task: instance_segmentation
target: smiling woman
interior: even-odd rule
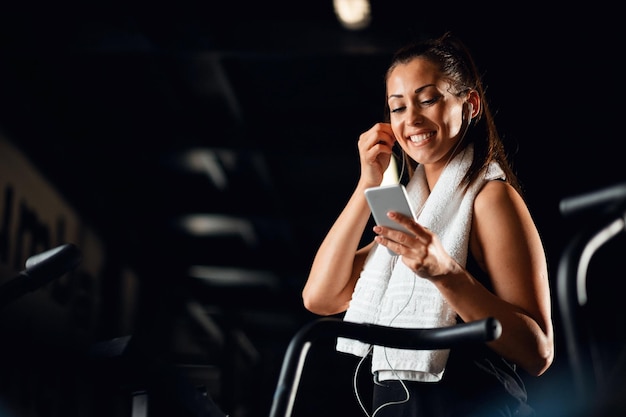
[[[474,50],[483,67],[499,125],[513,152],[537,219],[552,255],[558,254],[563,232],[569,231],[551,214],[560,194],[576,192],[623,176],[621,154],[588,139],[619,133],[620,107],[603,105],[623,91],[622,83],[590,90],[585,101],[580,88],[547,88],[545,71],[537,70],[537,63],[555,73],[566,73],[581,81],[605,79],[604,66],[580,58],[580,45],[592,45],[598,58],[620,49],[624,26],[618,8],[568,8],[568,19],[525,3],[511,12],[488,2],[466,2],[451,8],[449,2],[423,2],[412,0],[370,1],[370,24],[356,32],[339,24],[331,1],[270,0],[250,2],[175,1],[170,2],[92,2],[24,2],[8,0],[1,5],[0,130],[77,211],[81,224],[99,237],[98,245],[89,243],[88,257],[105,260],[88,271],[125,272],[137,283],[90,294],[106,296],[104,323],[98,326],[108,336],[117,329],[129,332],[155,326],[155,344],[172,346],[175,355],[197,363],[196,347],[206,347],[203,331],[195,326],[177,326],[171,333],[169,323],[186,323],[186,313],[178,308],[179,298],[190,294],[211,314],[219,310],[253,312],[222,323],[253,338],[266,363],[256,368],[253,377],[232,375],[232,368],[218,364],[228,384],[216,383],[222,392],[236,391],[243,383],[263,379],[255,388],[273,387],[272,359],[284,352],[275,333],[290,335],[296,329],[283,318],[307,319],[299,294],[319,245],[359,178],[359,160],[354,154],[357,136],[381,117],[385,70],[395,49],[411,37],[438,34],[443,26],[454,29]],[[247,285],[225,291],[213,287],[197,290],[197,279],[186,276],[193,266],[272,272],[279,290],[257,291],[254,306],[245,297]],[[239,235],[224,234],[216,238],[188,235],[172,225],[189,213],[219,214],[252,222],[257,245],[248,246]],[[21,230],[51,230],[56,238],[69,237],[71,223],[41,216],[50,209],[34,202],[35,194],[22,201],[19,193],[13,195],[15,208],[30,214]],[[273,394],[244,386],[229,409],[268,415],[260,401]],[[200,171],[181,170],[170,159],[194,149],[207,150],[195,162]],[[132,329],[126,315],[133,297],[143,300],[139,314],[148,320]],[[95,292],[101,287],[82,277],[79,281]],[[568,148],[573,154],[564,159],[557,150]],[[9,237],[9,254],[19,244]],[[477,133],[474,117],[467,136]],[[400,172],[410,170],[397,159]],[[0,168],[10,169],[13,158]],[[107,277],[106,286],[119,282]],[[402,152],[396,141],[394,154]]]
[[[370,360],[374,383],[372,408],[362,407],[366,415],[387,416],[534,416],[519,369],[537,377],[552,365],[554,344],[547,265],[543,245],[508,160],[486,100],[484,89],[472,56],[461,41],[448,32],[441,37],[407,45],[395,54],[386,74],[387,118],[359,136],[360,178],[352,196],[318,249],[302,294],[305,308],[320,315],[342,314],[345,321],[403,327],[441,327],[493,317],[502,323],[502,336],[496,340],[476,347],[429,351],[414,351],[381,347],[341,338],[337,342],[337,350]],[[406,188],[410,202],[416,209],[416,218],[391,210],[386,214],[397,226],[374,226],[375,240],[360,248],[361,240],[370,216],[364,192],[381,184],[396,145],[400,147],[409,170]]]

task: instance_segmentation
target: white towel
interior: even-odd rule
[[[449,326],[456,323],[456,313],[429,280],[420,277],[411,270],[396,256],[392,256],[385,247],[377,245],[371,251],[357,284],[348,310],[343,320],[359,323],[367,323],[406,328],[429,328]],[[480,179],[464,193],[462,181],[472,162],[473,146],[469,145],[453,158],[443,171],[434,188],[430,194],[422,165],[418,165],[414,175],[406,186],[409,197],[414,208],[419,211],[417,221],[437,234],[443,246],[458,263],[465,267],[467,256],[474,198],[486,181],[498,178],[504,178],[504,174],[497,163],[493,163]],[[379,379],[405,379],[434,382],[439,381],[443,375],[450,349],[415,351],[374,346],[372,356],[372,372],[378,372]],[[359,341],[338,337],[336,350],[360,356],[366,355],[370,346]]]

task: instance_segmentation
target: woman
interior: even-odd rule
[[[554,346],[547,264],[544,249],[497,131],[475,63],[462,41],[447,33],[440,38],[406,46],[395,54],[385,77],[388,123],[378,123],[359,137],[361,175],[352,196],[323,241],[315,257],[302,294],[305,308],[321,316],[345,313],[344,320],[402,327],[436,327],[494,317],[503,325],[499,339],[478,346],[441,351],[412,351],[366,346],[357,341],[338,339],[337,350],[371,358],[374,377],[372,413],[378,416],[484,416],[533,415],[518,369],[536,377],[542,375],[553,362]],[[395,143],[401,147],[409,178],[406,188],[417,212],[414,219],[390,211],[388,217],[410,230],[409,234],[376,225],[374,242],[358,248],[371,214],[364,195],[365,189],[380,185],[391,160]]]

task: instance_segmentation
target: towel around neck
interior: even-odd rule
[[[432,283],[416,274],[383,246],[375,245],[370,253],[356,285],[350,305],[343,320],[359,323],[366,323],[405,328],[429,328],[450,326],[456,324],[456,314]],[[492,163],[480,178],[464,191],[463,179],[472,162],[473,146],[469,145],[454,157],[445,168],[432,191],[428,187],[422,164],[418,165],[413,176],[406,186],[411,203],[418,210],[417,221],[438,235],[443,246],[460,265],[465,266],[467,258],[474,200],[478,192],[487,181],[505,177],[497,163]],[[374,346],[372,352],[372,372],[377,373],[379,380],[400,379],[434,382],[439,381],[443,375],[450,350],[409,350]],[[338,337],[336,350],[360,356],[368,354],[370,346],[357,340]]]

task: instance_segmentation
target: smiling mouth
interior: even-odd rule
[[[425,134],[412,135],[410,136],[410,140],[414,143],[418,143],[428,139],[436,134],[436,132],[432,131],[434,132],[424,133]]]

